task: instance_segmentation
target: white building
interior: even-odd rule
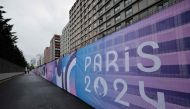
[[[60,55],[62,56],[70,52],[70,30],[69,26],[70,28],[69,22],[64,28],[62,32],[61,39],[61,47],[60,45],[61,50]]]
[[[44,56],[40,54],[38,54],[37,57],[37,66],[40,66],[44,64]]]

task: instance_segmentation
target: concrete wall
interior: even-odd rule
[[[0,58],[0,73],[4,73],[15,72],[23,72],[24,70],[25,69],[21,67],[10,62]]]

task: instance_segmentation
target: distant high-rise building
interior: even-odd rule
[[[60,35],[56,35],[56,33],[51,40],[50,45],[50,57],[51,61],[59,58],[60,56]]]
[[[42,54],[40,60],[40,65],[43,65],[44,63],[44,56]]]
[[[37,66],[40,66],[44,64],[44,56],[40,54],[38,54],[37,57]]]
[[[70,10],[69,14],[70,14],[70,45],[71,49],[70,47],[71,52],[75,50],[93,42],[107,35],[119,30],[124,27],[128,26],[151,15],[172,5],[184,0],[76,0],[76,1]]]
[[[51,61],[50,54],[50,47],[46,47],[44,51],[44,63],[47,63]]]
[[[65,53],[66,54],[70,52],[70,31],[69,26],[70,28],[69,22],[64,28],[62,32],[61,38],[59,39],[61,39],[60,43],[61,43],[60,47],[61,49],[60,54],[62,57]]]
[[[34,66],[36,66],[36,60],[37,59],[33,58],[30,60],[30,64]]]

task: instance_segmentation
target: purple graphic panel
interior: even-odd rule
[[[189,82],[190,74],[190,58],[187,57],[190,56],[190,1],[185,0],[158,13],[148,18],[112,34],[88,46],[77,51],[77,76],[76,81],[77,85],[77,95],[83,100],[94,107],[100,109],[121,109],[125,108],[134,109],[188,109],[190,106],[190,80]]]

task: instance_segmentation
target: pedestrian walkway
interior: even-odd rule
[[[4,73],[0,74],[0,81],[10,78],[16,76],[23,74],[25,73],[23,72],[16,72],[14,73]]]
[[[79,99],[70,94],[63,90],[55,86],[49,82],[33,74],[25,74],[12,79],[8,81],[4,82],[0,84],[0,108],[3,109],[92,109],[92,107],[91,107]]]

